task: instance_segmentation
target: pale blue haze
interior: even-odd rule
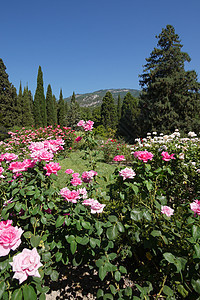
[[[92,92],[99,89],[118,88],[140,88],[138,75],[142,73],[142,67],[145,63],[145,59],[156,46],[157,40],[155,36],[168,24],[173,25],[184,46],[182,50],[187,52],[192,59],[191,63],[186,65],[186,69],[193,69],[200,75],[200,1],[196,0],[151,0],[136,1],[132,0],[62,0],[50,1],[45,0],[23,1],[10,0],[1,2],[0,9],[1,13],[0,22],[1,26],[0,39],[0,56],[7,68],[9,79],[19,91],[19,84],[21,79],[23,88],[27,83],[34,96],[36,87],[37,75],[39,64],[42,67],[45,93],[50,82],[54,94],[58,99],[60,89],[62,88],[64,98],[70,96],[73,92],[78,93]]]

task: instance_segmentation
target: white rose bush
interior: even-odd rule
[[[101,144],[96,140],[93,130],[94,122],[81,120],[77,125],[77,131],[73,131],[68,127],[29,129],[9,133],[11,138],[0,143],[0,196],[0,299],[6,300],[13,299],[36,299],[43,300],[50,291],[49,282],[61,280],[63,266],[73,267],[86,266],[93,272],[97,272],[101,282],[95,296],[98,299],[181,299],[185,298],[198,299],[200,292],[200,274],[199,270],[200,258],[200,211],[199,178],[200,174],[199,149],[200,141],[195,132],[190,132],[187,137],[182,137],[177,130],[170,135],[148,133],[147,137],[138,139],[134,145],[128,145],[113,139],[109,139]],[[79,145],[88,168],[82,172],[69,168],[63,170],[61,162],[66,156],[70,156],[71,151],[77,151]],[[104,155],[105,161],[115,167],[115,171],[100,178],[101,174],[97,168],[98,154]],[[57,183],[61,172],[66,184],[59,189]],[[104,186],[100,186],[104,179]]]

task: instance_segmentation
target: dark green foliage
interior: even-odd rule
[[[37,80],[37,86],[35,94],[34,103],[34,111],[35,125],[37,126],[41,126],[43,127],[47,125],[47,118],[46,105],[46,101],[44,93],[43,82],[43,74],[41,68],[41,66],[39,66]]]
[[[17,125],[17,95],[15,87],[10,83],[8,79],[8,75],[6,72],[6,68],[4,64],[2,59],[0,59],[0,119],[1,125],[5,126],[6,127],[11,127],[15,125]]]
[[[85,120],[93,120],[92,117],[92,113],[91,108],[87,107],[80,107],[80,119]]]
[[[17,120],[18,124],[16,125],[21,126],[22,126],[23,110],[23,100],[22,89],[22,85],[20,80],[19,94],[18,92],[17,101],[17,109],[18,115]]]
[[[63,97],[62,92],[62,90],[60,90],[60,94],[58,104],[57,114],[58,124],[62,127],[64,126],[65,122],[65,106]]]
[[[34,124],[34,118],[31,109],[31,104],[32,98],[30,98],[30,90],[29,92],[28,87],[24,88],[22,99],[23,99],[22,106],[22,126],[26,127]]]
[[[76,126],[76,125],[79,121],[81,117],[81,114],[79,105],[76,100],[75,96],[75,92],[73,92],[73,94],[71,98],[69,110],[67,114],[67,124],[74,129]]]
[[[114,102],[114,99],[110,91],[109,93],[109,90],[103,98],[102,104],[101,107],[101,122],[103,126],[107,129],[110,128],[115,129],[117,124],[117,117],[116,110]]]
[[[129,91],[124,98],[122,106],[121,117],[120,121],[119,122],[119,134],[124,136],[129,139],[133,139],[136,137],[137,133],[137,120],[139,113],[138,103],[139,101],[138,99],[133,97]]]
[[[51,85],[49,84],[47,88],[46,98],[47,112],[47,125],[52,125],[52,127],[55,123],[54,116],[54,104],[52,92]]]
[[[118,95],[117,106],[117,115],[118,123],[121,118],[121,108],[122,110],[121,99],[120,94]]]
[[[57,124],[58,123],[57,118],[57,103],[55,95],[52,96],[53,100],[54,114],[54,124]]]
[[[101,124],[101,107],[96,107],[92,109],[92,119],[94,122],[94,127],[100,126]]]
[[[164,133],[172,132],[177,128],[184,132],[199,130],[199,102],[200,96],[199,92],[200,86],[197,80],[197,75],[195,71],[185,71],[184,66],[184,62],[190,62],[190,58],[188,54],[181,51],[182,46],[173,26],[167,25],[157,37],[158,41],[157,47],[152,51],[149,58],[146,59],[147,63],[144,67],[144,71],[141,76],[140,84],[143,89],[141,96],[141,118],[140,123],[144,133],[151,131],[166,132]]]

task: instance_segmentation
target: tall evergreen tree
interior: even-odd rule
[[[22,100],[23,98],[22,113],[22,126],[26,127],[34,124],[34,118],[31,109],[31,103],[29,94],[28,85],[25,89],[24,87],[23,95]]]
[[[47,114],[47,125],[52,125],[52,127],[55,123],[54,116],[54,105],[52,91],[50,83],[47,88],[46,98]]]
[[[8,75],[6,72],[6,68],[4,64],[2,59],[0,57],[0,115],[1,125],[2,125],[6,127],[12,127],[12,126],[17,124],[17,95],[16,88],[9,82]]]
[[[74,91],[70,101],[70,105],[67,116],[67,123],[70,127],[75,128],[76,126],[76,125],[80,119],[81,114],[80,112],[80,108],[78,102],[76,100],[75,93]]]
[[[119,93],[117,103],[117,115],[118,123],[120,121],[121,117],[121,111],[122,107],[121,102],[121,97]]]
[[[54,114],[54,124],[55,126],[58,122],[57,115],[57,103],[55,95],[52,96],[53,100]]]
[[[22,86],[21,82],[20,80],[19,94],[18,92],[17,101],[17,108],[18,116],[17,121],[19,126],[22,126],[22,122],[23,116],[22,117],[23,111],[23,101]]]
[[[199,130],[199,116],[200,94],[199,95],[200,86],[197,80],[197,75],[195,71],[185,71],[184,66],[185,62],[190,62],[190,58],[188,54],[181,51],[182,46],[179,37],[175,32],[173,25],[167,25],[157,37],[158,41],[157,47],[152,51],[149,58],[146,59],[147,62],[144,68],[143,74],[141,76],[140,84],[143,89],[141,96],[141,126],[145,134],[148,131],[171,132],[178,127],[181,131]]]
[[[57,114],[58,124],[62,127],[64,126],[65,122],[65,108],[64,101],[62,93],[62,89],[61,88],[60,93],[58,104]]]
[[[140,111],[138,106],[139,100],[139,99],[133,97],[131,93],[129,91],[125,96],[123,101],[121,114],[121,118],[119,122],[118,134],[122,135],[128,139],[133,141],[137,134],[137,120]]]
[[[110,91],[109,93],[109,90],[103,98],[101,108],[101,122],[103,126],[107,129],[108,128],[115,129],[117,124],[117,115],[115,106],[114,101],[114,99]]]
[[[37,80],[37,86],[34,99],[34,114],[35,122],[36,126],[43,126],[43,127],[47,125],[47,118],[46,105],[46,101],[44,93],[43,80],[43,75],[42,71],[41,66],[39,66]]]

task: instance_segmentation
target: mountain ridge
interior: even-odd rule
[[[103,98],[108,91],[110,91],[115,101],[115,103],[117,103],[118,95],[120,95],[122,101],[124,97],[129,91],[133,96],[134,97],[139,97],[140,93],[140,91],[136,89],[125,88],[121,88],[119,89],[103,89],[89,93],[80,94],[76,94],[75,96],[77,101],[81,107],[96,107],[101,105],[102,101]],[[63,99],[66,102],[70,102],[71,96]]]

